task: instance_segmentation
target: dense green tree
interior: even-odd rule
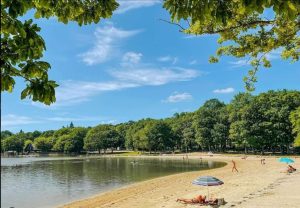
[[[226,127],[222,126],[227,124],[223,124],[224,120],[224,119],[220,117],[225,115],[221,115],[221,112],[224,113],[225,104],[216,99],[212,99],[207,101],[206,101],[202,107],[197,111],[196,111],[194,119],[194,125],[196,132],[196,142],[203,148],[210,150],[213,148],[215,149],[219,146],[223,144],[222,140],[228,139],[226,138],[220,139],[220,135],[225,135],[224,130],[224,128]]]
[[[229,134],[229,126],[230,128],[228,111],[225,105],[224,107],[218,110],[218,114],[216,115],[217,119],[216,123],[215,123],[211,132],[211,135],[213,139],[213,143],[215,144],[215,148],[219,150],[220,151],[225,151],[228,142]]]
[[[195,131],[192,125],[189,125],[189,126],[183,129],[182,136],[182,140],[183,148],[184,148],[187,153],[189,149],[192,149],[195,144]]]
[[[33,144],[32,140],[26,140],[24,144],[24,151],[30,153],[33,149]]]
[[[181,27],[181,31],[185,33],[194,35],[217,34],[220,36],[218,42],[220,45],[216,53],[217,57],[211,57],[210,62],[217,62],[219,57],[223,55],[228,55],[240,58],[245,58],[252,67],[245,78],[246,90],[254,90],[254,84],[257,80],[256,76],[259,66],[267,67],[271,66],[269,53],[279,49],[282,59],[290,59],[294,62],[299,60],[300,50],[300,39],[299,35],[300,23],[300,0],[294,0],[281,1],[275,0],[262,1],[236,0],[229,1],[211,0],[165,0],[164,7],[170,12],[172,23]]]
[[[238,147],[243,147],[246,154],[248,145],[247,142],[247,131],[246,133],[247,128],[245,127],[246,123],[244,116],[246,112],[246,108],[250,103],[252,101],[253,97],[251,94],[247,93],[238,93],[230,103],[228,106],[229,116],[230,127],[229,132],[229,137],[234,146]]]
[[[87,133],[87,129],[82,127],[77,127],[75,128],[71,128],[71,129],[68,134],[63,134],[57,138],[53,147],[53,150],[61,152],[70,153],[80,153],[83,149],[84,142],[83,141]]]
[[[33,131],[30,135],[30,136],[33,140],[38,137],[42,134],[40,131]]]
[[[7,130],[3,131],[1,131],[1,140],[13,135],[13,133]]]
[[[148,150],[149,145],[148,142],[147,138],[145,134],[145,126],[155,120],[151,119],[147,118],[149,119],[143,119],[136,122],[132,123],[130,127],[126,133],[125,141],[125,145],[128,149],[141,150]]]
[[[294,146],[299,147],[300,147],[300,108],[299,106],[296,110],[292,111],[291,115],[290,116],[290,120],[292,124],[293,128],[293,132],[295,135]]]
[[[118,133],[114,128],[114,126],[110,125],[99,125],[89,130],[85,138],[84,139],[84,148],[87,150],[98,150],[99,154],[101,149],[105,150],[103,151],[105,152],[107,148],[114,148],[118,147],[119,143],[119,139],[120,137]]]
[[[120,142],[119,147],[121,148],[125,148],[125,144],[126,136],[127,132],[134,123],[133,121],[129,121],[129,122],[118,124],[116,127],[116,129],[120,137],[119,138],[119,144]]]
[[[71,128],[63,127],[62,128],[54,132],[53,137],[61,137],[59,136],[70,134],[71,130]]]
[[[43,54],[46,49],[46,45],[43,39],[39,34],[41,28],[34,24],[32,18],[22,21],[19,17],[23,16],[29,11],[34,11],[34,18],[45,18],[56,17],[57,20],[66,24],[70,21],[77,22],[79,26],[99,22],[101,18],[107,18],[111,17],[113,11],[118,7],[118,3],[114,0],[102,0],[90,1],[86,0],[80,1],[66,1],[62,0],[52,1],[41,1],[35,0],[31,1],[13,0],[2,0],[1,3],[1,85],[1,91],[5,91],[12,92],[15,84],[15,77],[22,78],[27,83],[26,87],[21,94],[21,99],[28,97],[35,101],[42,102],[49,105],[55,101],[55,89],[58,85],[53,81],[48,79],[48,71],[50,68],[50,64],[42,60]]]
[[[292,125],[289,119],[290,113],[297,108],[300,104],[300,92],[296,91],[288,91],[284,90],[282,91],[269,91],[266,93],[262,93],[254,98],[252,102],[248,106],[246,110],[245,117],[246,123],[245,127],[247,132],[248,143],[253,147],[257,149],[260,149],[263,154],[266,148],[271,148],[273,151],[277,146],[280,147],[281,152],[284,152],[284,147],[288,152],[290,144],[294,141],[292,133]]]
[[[136,149],[134,145],[134,139],[133,137],[135,133],[136,133],[138,129],[137,130],[137,126],[135,122],[133,122],[133,124],[126,130],[125,137],[125,145],[126,149],[132,150]]]
[[[48,137],[52,137],[54,135],[55,131],[53,130],[49,130],[42,132],[41,136]]]
[[[53,148],[51,148],[55,151],[60,152],[64,152],[66,140],[67,142],[70,138],[70,136],[68,135],[63,135],[58,137],[57,137],[54,142]]]
[[[194,113],[189,113],[183,112],[185,113],[178,113],[174,114],[172,118],[166,119],[166,121],[170,126],[172,128],[173,134],[173,143],[174,141],[176,147],[186,152],[187,152],[192,149],[196,146],[195,137],[195,130],[193,126],[193,121]]]
[[[163,121],[151,121],[153,122],[149,123],[145,126],[144,133],[145,139],[147,140],[147,144],[148,144],[147,148],[151,153],[151,150],[158,151],[165,151],[169,149],[173,150],[174,144],[175,146],[173,139],[173,134],[172,130],[169,126],[168,124]]]
[[[15,134],[15,135],[10,136],[0,141],[3,141],[1,145],[3,146],[3,151],[15,151],[19,153],[23,151],[24,141],[24,140],[19,134]]]
[[[43,151],[48,151],[51,149],[59,152],[74,153],[72,152],[80,153],[83,149],[90,150],[107,150],[109,147],[112,151],[118,147],[125,147],[129,150],[154,151],[162,151],[179,150],[183,151],[196,150],[200,148],[218,151],[225,151],[234,146],[236,150],[247,147],[247,149],[256,152],[258,151],[287,152],[292,149],[292,143],[295,147],[299,146],[299,126],[300,91],[292,91],[282,90],[278,91],[270,91],[254,96],[247,93],[238,93],[231,102],[227,105],[216,99],[209,100],[195,112],[173,114],[175,116],[162,120],[148,119],[142,119],[135,122],[132,121],[115,125],[100,125],[93,128],[70,127],[66,127],[53,131],[46,131],[42,133],[37,131],[31,132],[26,132],[21,131],[15,134],[4,130],[1,135],[1,152],[12,150],[21,152],[23,148],[26,150],[28,145],[33,142],[37,148]],[[294,153],[298,150],[293,149]],[[41,136],[33,138],[40,134]]]
[[[46,138],[48,137],[41,137],[43,136],[36,138],[34,141],[34,145],[37,150],[41,150],[43,152],[48,152],[52,149],[53,145],[52,141],[50,137]]]
[[[143,150],[141,151],[149,150],[150,145],[149,142],[149,141],[145,133],[146,123],[143,127],[134,132],[131,138],[132,140],[132,144],[135,150]]]

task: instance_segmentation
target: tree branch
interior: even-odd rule
[[[236,29],[242,27],[250,27],[256,25],[264,26],[265,25],[273,24],[276,21],[272,20],[265,21],[263,20],[256,20],[258,21],[254,21],[245,23],[241,23],[235,26],[215,30],[211,29],[211,30],[204,31],[200,34],[215,34],[225,32]],[[188,28],[185,28],[181,25],[178,23],[176,23],[162,19],[159,19],[159,20],[170,24],[175,25],[181,28],[180,32],[182,32]],[[191,25],[189,21],[187,20],[189,27],[191,27]]]
[[[273,20],[269,21],[265,21],[259,20],[257,21],[250,22],[244,23],[242,23],[238,25],[226,28],[216,30],[204,31],[203,34],[213,34],[220,33],[235,29],[242,27],[246,27],[246,28],[251,26],[258,25],[262,26],[272,24],[276,21]]]
[[[186,28],[185,28],[179,24],[177,23],[171,22],[163,19],[159,19],[159,20],[170,24],[175,25],[181,28],[182,29],[178,31],[183,32],[181,31],[186,30]]]

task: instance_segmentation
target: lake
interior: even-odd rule
[[[193,171],[221,167],[226,163],[209,161],[175,159],[159,158],[116,157],[108,157],[90,158],[86,157],[80,158],[56,157],[21,157],[19,158],[1,158],[1,208],[48,208],[63,204],[117,188],[137,182],[162,176],[189,171]]]

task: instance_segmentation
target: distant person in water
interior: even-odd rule
[[[199,195],[194,198],[192,199],[186,199],[180,198],[182,199],[177,199],[177,202],[182,202],[192,204],[201,203],[205,203],[206,201],[206,196]]]
[[[232,173],[234,171],[239,172],[236,167],[236,163],[233,159],[232,162],[233,166],[232,169]]]

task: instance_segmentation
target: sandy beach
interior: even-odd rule
[[[195,153],[188,156],[191,158],[209,160],[229,162],[226,166],[221,168],[209,170],[189,172],[167,176],[141,182],[82,200],[73,202],[62,206],[64,208],[94,208],[98,207],[121,208],[146,208],[165,207],[163,208],[199,207],[199,205],[188,205],[176,202],[176,198],[192,198],[198,194],[207,195],[207,187],[204,187],[191,184],[191,182],[198,177],[208,175],[213,176],[223,181],[224,185],[212,187],[209,188],[210,196],[218,198],[224,198],[227,203],[221,207],[227,207],[250,208],[257,207],[262,208],[266,207],[278,208],[300,208],[300,158],[290,157],[296,160],[292,165],[298,169],[295,173],[289,174],[283,172],[286,168],[286,164],[278,162],[278,157],[263,157],[267,160],[265,166],[260,163],[261,158],[257,156],[248,156],[245,160],[238,156],[215,155],[212,157]],[[237,167],[239,171],[238,173],[230,171],[232,167],[231,160],[236,160]]]

